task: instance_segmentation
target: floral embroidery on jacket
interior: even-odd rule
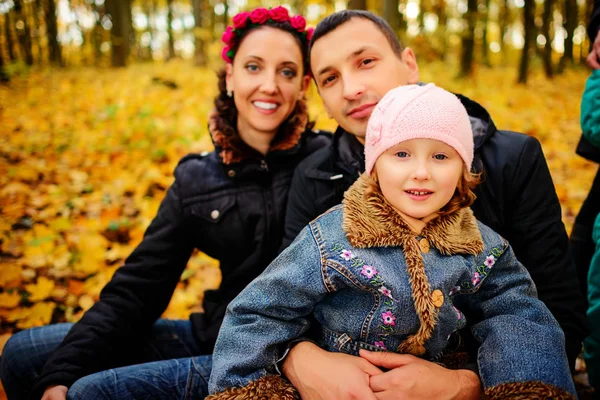
[[[385,342],[389,335],[393,333],[393,328],[396,318],[392,312],[392,307],[395,300],[390,289],[385,286],[385,281],[383,280],[374,266],[365,264],[363,260],[357,257],[352,251],[347,249],[342,245],[338,243],[333,246],[332,251],[337,253],[344,261],[351,261],[351,267],[360,268],[360,274],[366,278],[371,285],[377,287],[377,291],[384,296],[383,303],[387,308],[381,315],[382,321],[382,329],[385,333],[379,335],[381,340],[373,343],[375,347],[385,350],[388,350]]]
[[[494,265],[497,259],[503,252],[503,247],[498,246],[491,249],[491,254],[487,256],[482,264],[478,266],[476,270],[472,275],[470,281],[466,281],[455,287],[450,291],[449,295],[452,296],[455,294],[464,290],[474,289],[488,274]]]

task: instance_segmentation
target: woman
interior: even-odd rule
[[[269,10],[262,8],[236,15],[223,36],[226,67],[219,74],[219,94],[208,126],[216,149],[206,156],[190,155],[181,160],[175,171],[175,179],[142,241],[102,291],[100,299],[76,325],[61,324],[24,331],[13,336],[4,349],[1,370],[3,384],[10,399],[27,397],[48,399],[81,398],[172,398],[178,396],[204,397],[211,366],[211,353],[227,304],[276,257],[283,233],[283,218],[290,180],[296,164],[314,149],[326,144],[328,137],[311,132],[303,97],[308,86],[307,45],[311,35],[302,16],[289,17],[286,8],[279,7]],[[193,314],[189,321],[157,320],[167,306],[194,247],[219,260],[222,276],[220,289],[205,293],[203,314]]]

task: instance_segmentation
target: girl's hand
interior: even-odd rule
[[[377,400],[400,399],[404,400],[415,399],[435,399],[443,400],[455,399],[468,400],[481,398],[481,385],[478,377],[474,372],[467,370],[449,370],[435,363],[430,362],[411,355],[382,352],[371,352],[360,350],[360,356],[374,365],[388,369],[387,372],[371,377],[370,386]]]
[[[65,386],[59,385],[57,386],[53,386],[49,387],[45,390],[41,400],[65,400],[68,390],[69,389]]]
[[[285,375],[297,389],[303,400],[328,400],[332,399],[341,400],[357,399],[364,400],[377,400],[369,385],[371,376],[382,374],[380,370],[365,359],[341,353],[328,352],[309,342],[302,342],[292,348],[283,365],[283,371]]]

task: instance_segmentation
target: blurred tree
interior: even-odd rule
[[[447,28],[448,14],[446,11],[446,0],[438,0],[433,6],[433,12],[437,15],[438,19],[438,25],[436,31],[436,35],[440,44],[439,49],[439,55],[442,60],[446,59],[448,51],[448,39]]]
[[[106,0],[105,5],[106,11],[111,17],[112,24],[111,33],[111,43],[112,47],[111,62],[112,66],[119,67],[126,67],[130,49],[129,44],[130,31],[132,31],[131,16],[131,4],[129,0]]]
[[[475,33],[476,22],[477,18],[478,4],[477,0],[467,0],[467,11],[464,17],[466,19],[467,25],[463,33],[462,40],[461,56],[459,77],[464,78],[472,75],[473,71],[474,61]]]
[[[101,24],[101,21],[104,15],[104,6],[98,6],[94,0],[91,5],[95,19],[95,23],[91,33],[91,40],[93,48],[94,56],[94,62],[98,66],[102,58],[101,46],[103,38],[103,34],[104,30]]]
[[[16,59],[14,52],[14,45],[12,31],[11,26],[12,28],[12,22],[10,16],[11,14],[10,9],[5,15],[5,22],[4,24],[6,40],[6,45],[8,52],[8,62],[12,62]]]
[[[348,9],[357,9],[366,10],[367,8],[367,1],[365,0],[349,0],[348,3]]]
[[[223,0],[224,9],[223,18],[223,25],[225,28],[228,24],[229,5],[229,4],[228,0]]]
[[[564,4],[563,25],[566,30],[566,34],[564,38],[564,52],[559,63],[558,72],[563,73],[567,63],[571,64],[574,62],[573,53],[573,36],[578,23],[578,11],[577,0],[565,0]]]
[[[174,41],[173,28],[172,30],[173,20],[173,0],[167,0],[167,23],[168,45],[168,51],[167,60],[171,59],[175,57]]]
[[[507,32],[509,18],[510,12],[508,0],[504,0],[499,4],[500,10],[499,19],[498,24],[499,22],[499,33],[500,35],[499,40],[500,48],[504,53],[505,49],[505,44],[504,40]],[[503,62],[506,57],[502,57]]]
[[[490,4],[490,0],[485,0],[484,4],[483,15],[483,19],[481,24],[482,30],[482,42],[481,46],[482,54],[481,52],[482,57],[482,61],[485,66],[490,67],[491,65],[489,55],[488,27],[489,17]]]
[[[523,14],[524,36],[524,41],[519,68],[518,83],[526,83],[528,78],[529,60],[530,50],[535,44],[535,31],[536,29],[534,20],[535,10],[535,0],[524,0]]]
[[[553,38],[550,31],[553,20],[553,14],[554,0],[544,0],[544,7],[542,19],[543,20],[542,27],[542,34],[546,40],[542,56],[544,67],[545,73],[547,77],[551,79],[553,76],[552,53],[552,44]]]
[[[55,0],[46,0],[44,11],[45,11],[45,19],[48,43],[49,59],[50,63],[56,66],[63,66],[60,44],[58,42],[58,37],[57,20]]]
[[[390,25],[397,35],[401,27],[401,16],[398,10],[398,0],[384,0],[383,5],[383,10],[382,15]]]
[[[195,22],[194,35],[195,50],[194,53],[194,61],[195,65],[200,66],[206,66],[206,61],[205,46],[203,34],[204,30],[202,26],[203,21],[204,9],[205,1],[201,0],[192,0],[192,4]]]
[[[3,83],[9,82],[9,78],[5,70],[5,65],[4,56],[2,51],[0,51],[0,82]]]
[[[14,0],[14,8],[16,15],[15,25],[22,53],[25,55],[25,63],[30,66],[33,65],[34,60],[33,60],[31,36],[27,19],[24,8],[23,0]]]

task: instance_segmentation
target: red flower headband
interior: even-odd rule
[[[300,15],[290,17],[286,8],[279,6],[271,9],[261,8],[257,8],[250,12],[241,12],[235,15],[232,20],[233,26],[228,26],[222,36],[222,41],[226,44],[222,52],[222,58],[228,63],[232,63],[235,52],[233,49],[236,41],[244,29],[253,27],[264,24],[270,20],[277,22],[288,22],[292,28],[299,32],[305,39],[308,44],[314,31],[314,27],[306,29],[306,21],[304,17]]]

